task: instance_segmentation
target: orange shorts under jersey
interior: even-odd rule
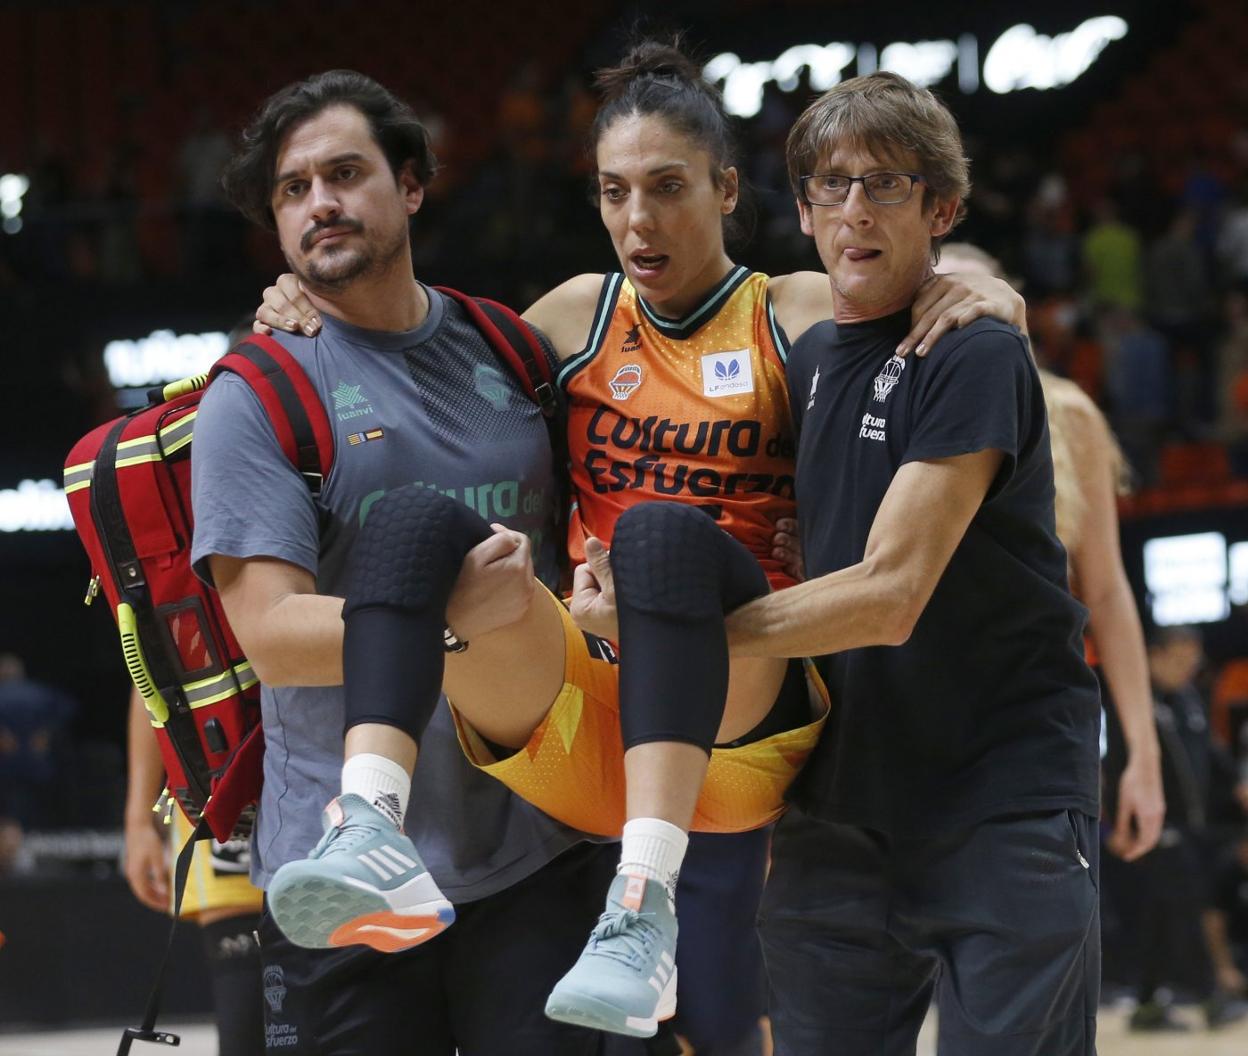
[[[550,710],[524,747],[499,760],[481,736],[451,704],[461,745],[470,762],[555,819],[584,832],[615,837],[621,834],[625,820],[624,750],[620,725],[617,663],[596,657],[564,606],[550,595],[550,603],[558,606],[563,623],[565,647],[564,683]],[[785,810],[784,796],[818,740],[829,712],[828,694],[812,664],[806,663],[812,718],[810,723],[739,747],[714,748],[691,827],[696,831],[728,833],[752,830],[776,820]]]

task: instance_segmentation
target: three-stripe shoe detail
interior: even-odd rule
[[[677,966],[674,958],[678,927],[666,887],[660,881],[625,874],[614,877],[604,910],[579,960],[552,990],[544,1011],[549,1018],[605,1031],[640,1037],[654,1036],[659,1021],[673,1016],[676,1008]]]
[[[307,859],[287,863],[277,870],[267,892],[269,909],[279,928],[294,944],[315,949],[363,944],[383,952],[397,952],[433,938],[454,921],[455,911],[423,864],[413,844],[384,813],[357,795],[347,794],[329,803],[324,814],[325,835]]]
[[[408,871],[421,868],[414,860],[390,846],[382,846],[356,856],[357,860],[373,871],[383,882],[395,879]]]
[[[655,971],[648,981],[650,986],[654,988],[657,994],[662,996],[667,983],[675,971],[676,966],[674,959],[664,950],[660,952],[659,960],[655,967]]]

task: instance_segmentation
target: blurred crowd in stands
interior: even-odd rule
[[[1233,70],[1222,80],[1206,76],[1221,54],[1248,43],[1248,18],[1214,11],[1094,112],[1087,124],[1054,142],[988,138],[982,130],[969,130],[974,185],[969,218],[959,238],[979,244],[1004,262],[1031,304],[1036,352],[1046,364],[1076,380],[1104,406],[1132,464],[1138,487],[1248,480],[1248,76]],[[557,72],[533,59],[519,65],[472,128],[461,128],[462,116],[445,119],[428,99],[414,99],[444,163],[415,226],[417,272],[494,294],[520,307],[569,274],[610,267],[610,248],[592,214],[586,135],[596,106],[587,75]],[[73,152],[48,141],[32,157],[19,218],[0,234],[0,286],[34,282],[86,282],[125,287],[168,276],[206,285],[222,274],[253,273],[258,291],[283,266],[270,237],[249,227],[222,199],[217,180],[244,112],[232,112],[208,94],[183,118],[181,139],[166,146],[156,168],[148,145],[128,137],[124,120],[107,157],[83,166]],[[811,92],[805,84],[786,94],[769,82],[759,113],[741,125],[742,167],[751,190],[741,218],[740,256],[762,270],[778,271],[817,264],[798,226],[783,164],[783,139]],[[1170,469],[1166,449],[1193,447]],[[1180,90],[1201,83],[1209,96]]]

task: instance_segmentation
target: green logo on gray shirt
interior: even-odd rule
[[[500,412],[506,410],[509,404],[509,392],[503,376],[496,368],[483,364],[477,364],[474,369],[474,386],[477,392],[492,405],[495,410]]]
[[[349,385],[341,380],[331,394],[333,398],[337,419],[343,421],[373,413],[374,409],[368,397],[363,394],[361,384]]]

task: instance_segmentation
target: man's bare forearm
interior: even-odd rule
[[[903,644],[909,637],[981,501],[1001,460],[1001,452],[992,449],[950,458],[908,463],[898,470],[875,515],[861,562],[759,599],[731,613],[726,622],[731,655],[783,657],[817,656],[866,646]],[[914,525],[926,526],[916,534]]]
[[[873,568],[867,561],[758,599],[734,611],[726,619],[730,655],[739,656],[799,657],[821,655],[864,646],[901,644],[909,637],[916,615],[901,576]]]

